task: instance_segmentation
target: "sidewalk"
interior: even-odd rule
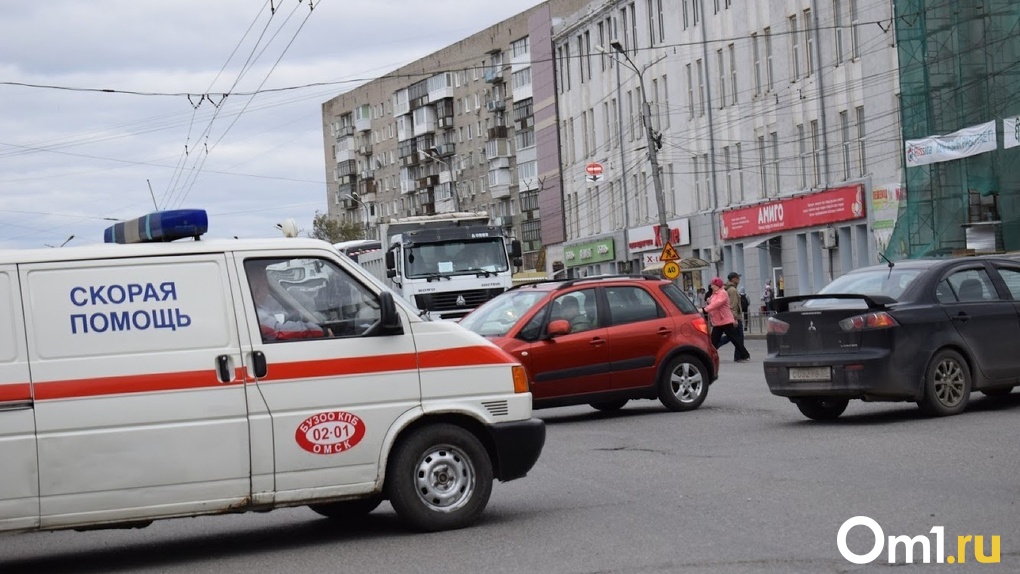
[[[758,314],[752,314],[745,318],[745,338],[754,339],[765,339],[765,327],[767,316]]]

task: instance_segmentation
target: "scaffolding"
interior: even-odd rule
[[[975,229],[993,231],[994,251],[1020,251],[1020,146],[1003,150],[1002,119],[1020,115],[1020,4],[1015,0],[895,0],[895,21],[900,73],[902,141],[952,133],[961,129],[995,120],[998,144],[996,150],[963,159],[905,168],[906,198],[884,256],[893,259],[941,256],[973,251]]]

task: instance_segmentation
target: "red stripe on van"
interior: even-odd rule
[[[200,371],[133,375],[36,383],[36,400],[44,400],[132,393],[156,392],[221,386],[225,384],[220,382],[214,370]]]
[[[269,382],[282,382],[288,380],[414,370],[419,367],[428,369],[498,364],[513,364],[519,362],[497,347],[476,346],[411,353],[284,363],[269,362],[268,376],[263,380]],[[214,370],[155,374],[144,374],[86,379],[42,382],[36,384],[36,400],[46,400],[119,394],[169,391],[223,386]],[[31,399],[31,388],[25,383],[23,396],[18,395],[17,399]],[[243,372],[239,367],[235,372],[236,381],[240,382]],[[17,400],[4,398],[3,391],[9,386],[0,386],[0,400]]]
[[[425,351],[420,354],[420,368],[435,368],[497,364],[515,364],[519,361],[498,347],[478,346],[470,347]]]
[[[8,384],[0,385],[0,402],[23,401],[32,399],[31,387],[29,383],[14,383]]]

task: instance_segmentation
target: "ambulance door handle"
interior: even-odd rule
[[[267,374],[267,364],[265,356],[261,351],[254,351],[252,355],[253,359],[254,375],[257,379],[265,378]]]
[[[219,382],[224,383],[232,382],[233,378],[234,378],[231,373],[230,363],[230,359],[229,355],[221,355],[217,357],[217,367]]]

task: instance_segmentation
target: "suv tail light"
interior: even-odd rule
[[[889,328],[898,326],[898,322],[890,315],[886,312],[882,311],[849,317],[840,321],[839,325],[844,331],[849,332],[877,329]]]
[[[768,334],[781,335],[787,334],[791,324],[773,317],[769,317],[766,326]]]
[[[704,317],[699,316],[694,318],[691,323],[694,328],[702,332],[707,335],[710,335],[708,324]]]

